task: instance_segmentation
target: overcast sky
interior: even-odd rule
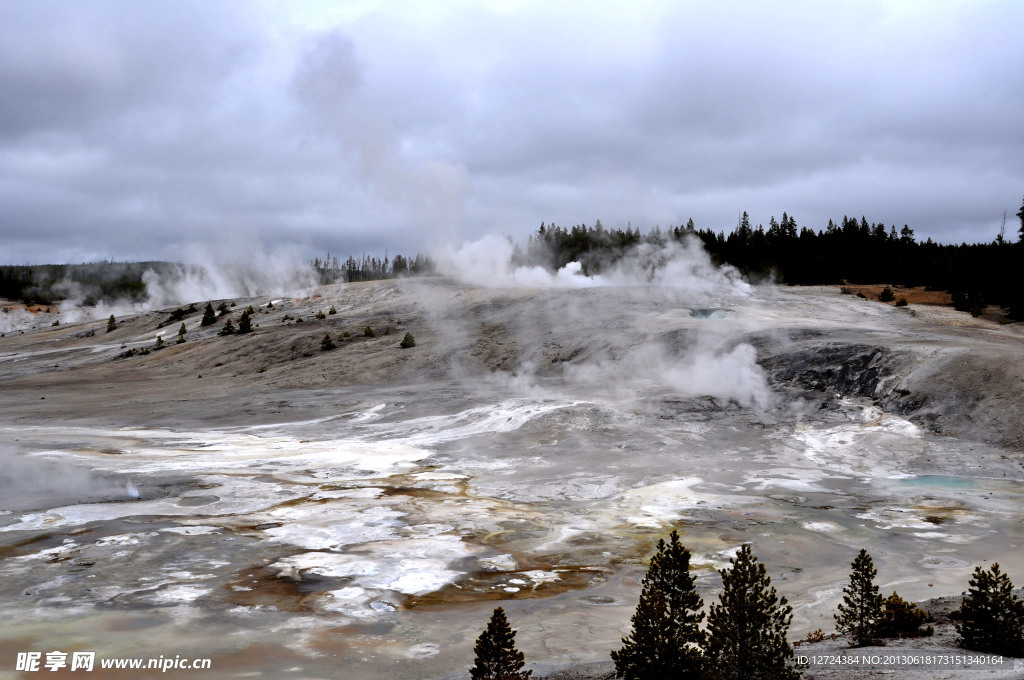
[[[544,222],[668,227],[687,221],[728,231],[744,209],[756,225],[787,211],[815,230],[845,214],[914,228],[918,237],[945,241],[991,241],[1008,210],[1008,235],[1016,236],[1024,183],[1024,10],[1023,2],[666,2],[662,3],[470,2],[118,1],[8,1],[0,2],[0,262],[80,261],[102,258],[179,258],[198,243],[235,260],[249,248],[297,247],[303,252],[415,251],[492,232],[522,238]]]

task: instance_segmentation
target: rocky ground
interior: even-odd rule
[[[211,422],[234,413],[261,412],[275,419],[274,399],[288,403],[291,396],[315,410],[315,389],[453,379],[505,372],[543,377],[564,375],[567,368],[613,358],[652,338],[678,350],[698,332],[693,324],[651,323],[642,314],[675,304],[671,291],[621,290],[485,290],[434,279],[375,282],[324,287],[308,297],[280,299],[256,298],[213,302],[234,305],[214,325],[200,328],[201,309],[185,317],[187,343],[174,344],[180,322],[169,320],[174,308],[123,317],[114,332],[106,333],[106,319],[6,334],[0,341],[0,380],[7,395],[5,415],[17,418],[87,418],[109,414],[114,408],[152,422],[175,420],[179,411]],[[941,433],[1024,452],[1024,362],[1020,361],[1024,330],[1020,324],[1002,325],[939,306],[919,304],[901,308],[839,294],[839,287],[764,289],[763,312],[726,319],[723,346],[752,342],[775,387],[827,404],[837,396],[862,396]],[[257,308],[252,335],[217,336],[227,318],[235,321],[249,304]],[[161,335],[165,349],[125,359],[117,358],[128,349],[152,348]],[[407,331],[414,334],[418,346],[410,352],[398,346]],[[337,350],[321,351],[324,334],[336,339]],[[219,409],[191,408],[206,402],[218,403]],[[374,329],[374,337],[363,336],[367,325]]]
[[[841,293],[838,288],[757,288],[745,300],[694,300],[671,288],[479,289],[438,278],[328,286],[302,297],[223,300],[229,312],[210,327],[201,327],[202,306],[185,316],[185,343],[174,343],[181,320],[170,320],[175,308],[118,316],[117,329],[107,333],[107,319],[8,331],[0,340],[0,423],[9,434],[60,425],[183,431],[303,422],[338,416],[360,404],[363,389],[388,402],[406,402],[411,416],[445,411],[436,405],[458,393],[460,409],[474,406],[468,385],[489,395],[533,395],[554,383],[573,395],[606,394],[627,401],[633,393],[656,394],[621,415],[638,423],[719,422],[729,444],[754,449],[781,423],[799,435],[801,422],[833,426],[854,401],[906,419],[956,446],[971,475],[1018,483],[1024,476],[1024,332],[1020,324],[1001,325],[942,307],[915,303],[899,308]],[[560,649],[535,674],[554,679],[610,677],[611,664],[594,652],[562,663]],[[565,427],[590,418],[580,441],[608,443],[627,460],[636,443],[616,432],[604,414],[573,413]],[[948,601],[927,604],[938,620],[934,638],[894,642],[883,649],[957,653],[951,628],[941,617]],[[805,677],[957,677],[961,671],[811,668]],[[773,527],[783,520],[764,509],[729,516],[727,529],[709,531],[718,542],[736,541],[745,525]],[[775,496],[791,518],[831,510],[793,492]],[[255,310],[253,334],[220,336],[218,330],[251,304]],[[846,650],[842,640],[799,645],[797,654],[831,654]],[[643,549],[631,548],[606,569],[638,568]],[[0,546],[0,560],[28,552],[26,544]],[[826,584],[841,578],[847,563],[833,565],[819,580]],[[961,510],[942,507],[926,520],[938,525]],[[1021,677],[1021,671],[1004,668],[974,677]],[[429,666],[429,677],[440,677],[460,664]],[[554,426],[538,435],[545,446],[561,437]],[[879,540],[907,540],[896,527],[882,531]],[[544,643],[545,631],[523,632],[532,645]],[[803,578],[792,554],[778,553],[791,563],[792,578]],[[579,454],[579,447],[554,443],[556,453]],[[676,446],[668,436],[662,441],[635,440],[646,446]],[[851,497],[850,517],[870,508]],[[399,346],[406,332],[415,335],[416,347]],[[992,534],[993,550],[1014,551]],[[636,584],[624,577],[617,587],[632,592]],[[337,348],[321,350],[325,334]],[[695,511],[690,527],[704,530]],[[609,610],[587,609],[593,620]],[[537,445],[512,439],[511,448]],[[992,518],[1015,517],[998,508]],[[880,428],[870,441],[890,436]],[[754,348],[747,363],[742,347]],[[57,540],[41,535],[24,541]],[[158,335],[166,346],[155,350]]]

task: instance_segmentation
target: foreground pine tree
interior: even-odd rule
[[[661,539],[643,582],[639,604],[632,619],[633,629],[629,636],[623,639],[623,648],[611,653],[617,675],[629,680],[659,680],[665,678],[680,680],[702,678],[705,668],[705,659],[701,649],[705,636],[698,626],[704,617],[702,600],[696,591],[695,582],[689,571],[690,552],[680,544],[677,532],[672,531],[668,545]]]
[[[998,563],[994,563],[989,571],[980,567],[976,568],[962,603],[960,620],[955,623],[958,635],[957,644],[963,648],[986,653],[1019,657],[1024,655],[1024,604],[1013,593],[1013,584],[1005,573],[1001,572]]]
[[[744,545],[736,557],[730,561],[732,569],[719,571],[724,582],[719,604],[711,605],[709,614],[707,654],[710,667],[708,677],[718,680],[793,680],[801,676],[791,665],[793,651],[787,637],[792,618],[792,609],[785,597],[779,598],[766,573],[765,567],[753,557],[749,545]]]
[[[879,627],[883,617],[883,598],[873,580],[877,573],[872,559],[865,549],[861,549],[851,566],[850,584],[843,589],[844,596],[835,618],[839,634],[850,634],[852,647],[859,647],[880,644]]]
[[[529,680],[533,671],[522,671],[524,664],[524,654],[515,648],[515,631],[511,630],[503,609],[499,607],[494,610],[487,627],[477,640],[475,648],[476,657],[474,667],[470,670],[472,680]]]

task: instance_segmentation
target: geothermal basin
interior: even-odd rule
[[[209,657],[217,677],[455,678],[466,675],[474,642],[495,606],[504,606],[528,661],[543,669],[605,659],[627,631],[652,546],[675,528],[691,551],[705,603],[714,599],[722,566],[747,542],[794,608],[792,640],[820,627],[828,633],[853,558],[862,546],[873,555],[882,591],[915,600],[963,592],[974,566],[997,561],[1018,581],[1024,578],[1024,478],[1020,450],[1021,332],[936,308],[898,309],[821,289],[761,288],[698,296],[666,286],[601,286],[583,289],[483,289],[437,279],[330,286],[297,298],[241,300],[261,310],[254,336],[220,338],[190,318],[188,342],[143,357],[115,358],[126,347],[149,345],[170,310],[135,315],[106,336],[105,320],[35,329],[0,339],[0,626],[5,663],[16,651],[95,650],[98,657]],[[350,337],[329,353],[317,347],[323,334]],[[418,345],[406,351],[397,345],[407,329]],[[313,314],[333,304],[338,313],[317,321]],[[379,330],[373,339],[360,335],[367,324]]]

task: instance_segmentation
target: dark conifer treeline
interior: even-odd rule
[[[21,301],[30,304],[52,304],[69,296],[68,282],[74,282],[83,295],[85,304],[92,304],[101,299],[126,298],[137,301],[145,294],[145,285],[142,278],[143,273],[148,270],[160,271],[174,266],[171,262],[105,262],[77,264],[21,265],[0,265],[0,298]]]
[[[1019,307],[1024,292],[1019,274],[1024,264],[1024,243],[1010,243],[1000,237],[990,243],[949,245],[917,240],[909,225],[902,228],[846,217],[838,224],[831,221],[819,231],[797,225],[796,219],[783,212],[781,222],[772,217],[766,230],[761,224],[753,228],[745,212],[736,227],[730,234],[697,228],[693,222],[664,231],[656,229],[645,235],[633,228],[606,230],[599,221],[592,227],[580,224],[569,229],[543,223],[535,235],[531,236],[525,252],[518,248],[515,256],[520,263],[557,269],[572,261],[582,262],[584,273],[595,274],[622,257],[631,247],[644,243],[662,244],[671,240],[681,241],[688,237],[698,237],[716,264],[731,264],[753,280],[773,278],[783,284],[884,283],[923,287],[954,292],[993,304]]]
[[[368,281],[408,276],[430,274],[434,272],[434,265],[430,258],[419,253],[413,258],[407,258],[399,254],[390,260],[387,255],[382,259],[364,254],[359,260],[350,255],[345,262],[340,262],[337,256],[327,253],[325,258],[315,258],[310,264],[317,273],[321,284],[327,284],[341,281],[345,282]]]
[[[81,297],[83,304],[90,305],[102,300],[127,299],[137,302],[144,298],[147,288],[142,276],[147,270],[162,274],[172,274],[183,267],[180,263],[155,261],[151,262],[104,262],[80,264],[0,265],[0,298],[32,304],[49,305],[70,297]],[[338,282],[364,281],[433,273],[435,264],[426,256],[418,253],[413,259],[396,254],[393,259],[364,256],[357,260],[350,256],[344,263],[329,254],[323,259],[317,258],[310,263],[321,284]]]

